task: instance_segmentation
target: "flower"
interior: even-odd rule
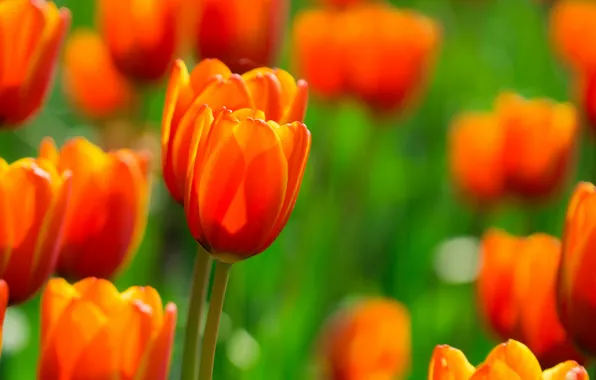
[[[63,86],[66,94],[70,100],[81,113],[92,118],[106,118],[124,110],[131,106],[134,95],[133,87],[115,67],[108,50],[100,35],[91,30],[79,29],[72,33],[66,43],[63,68]]]
[[[322,345],[322,358],[324,362],[326,378],[334,380],[392,379],[405,378],[409,369],[411,358],[411,328],[409,312],[403,305],[393,299],[374,298],[365,300],[342,310],[324,327]]]
[[[0,263],[0,279],[5,280],[10,290],[10,304],[20,303],[26,300],[39,290],[53,272],[62,240],[66,210],[69,201],[71,185],[71,172],[65,171],[61,175],[52,163],[44,159],[23,158],[9,165],[0,158],[0,244],[2,256]]]
[[[285,22],[289,5],[287,0],[231,0],[224,2],[217,0],[200,0],[198,5],[197,36],[196,47],[198,55],[202,58],[216,58],[224,62],[233,72],[242,73],[257,67],[273,65],[277,57],[282,39]]]
[[[557,238],[539,233],[524,237],[512,236],[501,230],[491,229],[484,234],[482,241],[482,265],[477,284],[478,303],[485,321],[494,332],[502,339],[514,338],[527,345],[537,357],[543,367],[549,367],[566,360],[575,360],[583,363],[583,358],[574,347],[558,319],[556,303],[556,279],[560,256],[561,243]]]
[[[596,4],[589,0],[562,0],[554,3],[551,9],[550,20],[550,29],[551,39],[555,50],[563,61],[575,70],[582,71],[588,69],[594,69],[596,66],[596,49],[593,44],[594,39],[596,39],[596,25],[592,22],[596,16]]]
[[[139,82],[151,82],[161,79],[168,71],[175,57],[178,41],[176,20],[178,15],[178,2],[174,0],[98,0],[98,22],[103,36],[116,66],[123,74],[132,80]]]
[[[168,303],[163,309],[162,301],[156,290],[150,287],[132,287],[120,294],[109,281],[93,278],[88,278],[71,285],[61,278],[51,279],[42,295],[41,306],[41,353],[38,370],[39,377],[45,380],[62,379],[133,379],[146,380],[150,379],[167,380],[178,309],[173,303]]]
[[[9,297],[9,290],[7,285],[4,280],[0,280],[0,355],[2,348],[2,337],[3,329],[2,327],[5,315],[6,309],[8,305]]]
[[[542,372],[540,365],[528,347],[514,340],[509,340],[505,343],[499,344],[489,354],[484,362],[476,368],[469,363],[462,352],[446,345],[440,345],[435,348],[430,362],[428,380],[508,380],[515,379],[574,380],[585,380],[589,379],[586,369],[573,361],[566,361]]]
[[[0,4],[0,28],[6,37],[0,51],[4,63],[0,69],[0,127],[13,128],[23,123],[36,114],[42,106],[49,88],[55,69],[60,47],[70,23],[70,12],[64,8],[58,9],[54,2],[42,0],[2,0]]]
[[[235,262],[255,255],[265,250],[277,237],[287,222],[296,202],[311,143],[311,135],[306,126],[298,121],[281,125],[273,121],[265,121],[264,112],[245,109],[234,111],[223,109],[214,113],[205,104],[194,113],[194,132],[186,154],[189,154],[184,205],[188,225],[193,236],[217,259],[227,262]]]
[[[582,110],[586,120],[592,131],[596,131],[596,69],[583,72],[577,76],[574,89],[577,102]]]
[[[195,124],[197,111],[206,103],[214,113],[224,107],[234,111],[243,108],[258,109],[264,111],[266,119],[282,124],[303,120],[306,111],[308,86],[305,81],[297,81],[287,72],[279,69],[259,68],[241,75],[232,74],[225,64],[215,59],[208,59],[200,62],[190,74],[182,61],[177,61],[174,66],[167,90],[162,122],[162,164],[164,180],[171,195],[179,203],[183,203],[189,155],[189,147],[193,131],[197,128]]]
[[[125,149],[107,153],[83,138],[75,138],[69,141],[58,151],[51,138],[45,138],[40,147],[40,157],[52,161],[61,172],[69,171],[73,173],[73,186],[70,204],[68,210],[64,240],[56,270],[63,275],[78,279],[90,276],[109,278],[131,260],[142,239],[146,223],[150,187],[149,182],[148,155]]]

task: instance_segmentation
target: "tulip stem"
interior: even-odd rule
[[[184,344],[181,380],[196,380],[198,373],[198,367],[200,352],[201,327],[203,326],[204,316],[204,307],[206,303],[206,296],[210,277],[212,260],[208,252],[199,244],[195,265],[193,277],[193,281],[190,298],[190,303],[188,312],[186,332]]]
[[[220,318],[222,312],[229,275],[232,264],[216,261],[215,266],[215,271],[213,287],[210,301],[203,342],[200,369],[199,380],[211,380],[213,372],[215,353],[217,341]]]

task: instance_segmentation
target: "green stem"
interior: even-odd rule
[[[200,369],[199,380],[211,380],[212,378],[215,354],[220,318],[222,312],[229,275],[232,264],[216,261],[213,287],[210,302],[203,342]]]
[[[211,266],[212,260],[208,252],[199,244],[194,270],[193,281],[190,298],[190,303],[187,318],[187,324],[184,345],[181,380],[193,380],[197,379],[200,350],[201,326],[203,325],[204,309],[211,270]]]

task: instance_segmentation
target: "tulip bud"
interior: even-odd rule
[[[65,217],[71,191],[71,174],[67,171],[60,173],[50,161],[41,159],[24,158],[9,165],[0,158],[0,253],[3,257],[0,261],[0,278],[6,282],[10,290],[10,304],[21,303],[35,294],[53,272],[62,241]]]
[[[88,278],[71,285],[61,278],[51,279],[42,295],[41,306],[41,354],[38,369],[38,378],[46,380],[75,379],[114,379],[167,380],[177,315],[176,306],[172,303],[167,304],[164,310],[160,296],[152,287],[132,287],[120,294],[109,281],[93,278]]]
[[[58,151],[52,140],[48,138],[41,143],[40,156],[53,161],[60,171],[69,171],[73,173],[73,185],[71,202],[68,208],[64,241],[58,260],[57,271],[66,276],[78,279],[90,276],[110,278],[131,260],[141,241],[145,229],[150,189],[149,178],[148,156],[144,153],[139,153],[125,149],[107,153],[83,138],[76,138],[69,141]]]
[[[5,0],[0,2],[0,29],[5,37],[0,50],[1,59],[3,63],[0,69],[0,128],[7,128],[16,127],[35,115],[42,106],[51,83],[54,73],[59,50],[70,23],[70,14],[68,10],[63,8],[58,9],[53,2],[43,0]]]

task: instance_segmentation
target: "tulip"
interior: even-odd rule
[[[596,67],[596,49],[593,44],[594,39],[596,39],[596,26],[593,21],[596,17],[596,3],[590,0],[562,0],[554,3],[551,10],[550,21],[550,32],[555,51],[557,52],[561,59],[573,69],[581,71]]]
[[[178,28],[176,19],[178,14],[178,2],[173,0],[98,0],[98,22],[116,67],[126,76],[132,80],[143,83],[156,81],[164,77],[169,69],[175,57],[178,39],[177,32]]]
[[[132,287],[121,294],[109,281],[93,278],[88,278],[71,285],[61,278],[51,279],[42,295],[41,306],[41,354],[38,369],[38,378],[46,380],[77,379],[110,379],[167,380],[177,315],[176,305],[169,303],[164,308],[159,294],[152,287]]]
[[[592,131],[596,131],[596,70],[589,70],[578,75],[575,85],[575,93],[578,103],[583,111],[584,116],[592,130]]]
[[[445,345],[436,347],[433,353],[429,369],[428,380],[503,380],[520,379],[567,380],[571,379],[580,380],[590,379],[584,367],[573,361],[567,361],[559,364],[543,372],[538,362],[529,348],[523,344],[514,340],[510,340],[505,343],[500,344],[491,351],[484,362],[476,368],[469,363],[462,352],[458,350]]]
[[[404,306],[395,300],[378,298],[366,300],[340,311],[325,328],[322,344],[322,354],[325,364],[326,378],[331,380],[396,379],[405,378],[409,369],[411,358],[411,329],[409,312]]]
[[[263,68],[253,70],[241,76],[232,73],[221,61],[208,59],[200,62],[190,75],[183,61],[177,61],[174,66],[167,90],[162,123],[162,164],[164,180],[171,195],[179,203],[183,203],[189,155],[189,148],[193,132],[197,127],[197,114],[204,104],[208,105],[214,113],[224,107],[234,111],[243,108],[251,108],[263,110],[267,119],[282,124],[303,120],[307,102],[307,84],[303,81],[295,81],[293,77],[283,70]]]
[[[58,151],[52,140],[47,138],[41,143],[40,156],[54,162],[59,171],[69,171],[73,173],[73,186],[71,202],[68,208],[64,241],[57,264],[57,271],[66,276],[79,279],[91,276],[106,278],[111,277],[131,260],[139,245],[145,229],[150,188],[149,181],[148,155],[144,153],[138,153],[125,149],[107,153],[83,138],[75,138],[69,141]]]
[[[9,297],[9,290],[7,285],[4,280],[0,280],[0,353],[1,355],[3,329],[2,327],[5,315],[6,309],[8,305]]]
[[[289,4],[287,0],[230,0],[223,2],[219,0],[198,0],[197,38],[197,53],[202,58],[216,58],[224,62],[233,72],[242,73],[257,67],[274,65],[279,51]]]
[[[482,265],[477,284],[478,300],[483,317],[491,329],[502,339],[514,338],[527,345],[534,353],[543,367],[549,367],[566,360],[575,360],[583,363],[583,357],[577,352],[558,319],[556,304],[556,278],[560,257],[561,244],[557,238],[544,234],[534,234],[524,238],[510,235],[503,231],[493,229],[486,232],[482,240]]]
[[[100,35],[91,30],[80,29],[75,31],[68,39],[65,49],[63,69],[63,80],[65,93],[78,111],[90,118],[104,118],[112,116],[131,107],[134,94],[132,86],[114,65],[108,50]]]
[[[260,253],[272,243],[288,221],[298,194],[310,147],[311,139],[310,133],[304,124],[297,122],[281,125],[273,121],[265,121],[263,112],[246,109],[235,111],[223,109],[214,114],[209,107],[202,105],[197,112],[193,123],[195,130],[187,153],[189,157],[184,206],[190,231],[197,241],[215,257],[224,262],[232,263]]]
[[[53,2],[42,0],[5,0],[0,2],[0,27],[5,38],[0,51],[1,58],[4,63],[0,69],[0,125],[7,128],[16,127],[34,116],[42,106],[49,88],[55,69],[60,47],[70,22],[70,14],[68,10],[63,8],[58,9]]]
[[[63,235],[65,214],[69,200],[71,187],[71,173],[66,171],[61,174],[51,162],[41,159],[23,158],[9,165],[0,158],[0,244],[2,256],[0,263],[0,278],[6,282],[10,290],[10,304],[21,303],[35,294],[43,285],[54,270]]]

